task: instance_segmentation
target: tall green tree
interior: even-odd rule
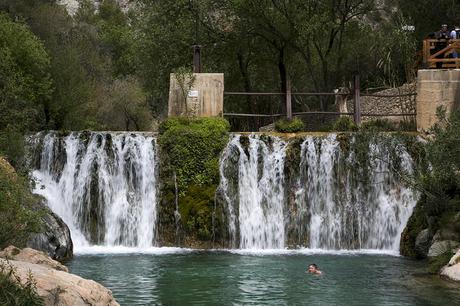
[[[31,32],[27,25],[21,22],[14,22],[5,13],[0,13],[0,130],[4,130],[6,127],[11,126],[22,132],[33,130],[41,127],[43,123],[44,108],[48,106],[52,89],[52,84],[50,74],[50,60],[42,42]]]

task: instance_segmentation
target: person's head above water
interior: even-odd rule
[[[308,266],[308,273],[315,274],[321,274],[323,273],[319,270],[317,265],[313,263]]]

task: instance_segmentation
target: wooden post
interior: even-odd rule
[[[361,113],[360,94],[360,80],[359,75],[356,75],[354,78],[354,118],[355,124],[359,126],[361,123]]]
[[[422,57],[423,55],[423,60],[422,67],[426,69],[426,68],[430,68],[428,66],[428,60],[430,49],[430,42],[429,44],[428,40],[424,40],[423,43],[423,51]]]
[[[193,73],[201,73],[201,46],[199,45],[193,45]]]
[[[287,77],[286,82],[286,112],[287,118],[288,120],[292,120],[292,100],[291,89],[291,85],[289,77]]]

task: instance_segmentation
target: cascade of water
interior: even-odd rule
[[[73,133],[63,138],[51,132],[44,137],[39,169],[32,172],[36,184],[35,193],[44,195],[51,209],[63,218],[70,228],[75,247],[86,246],[90,244],[103,244],[109,246],[121,245],[125,246],[146,247],[152,246],[156,240],[157,165],[156,144],[154,137],[130,133]]]
[[[223,155],[221,163],[221,188],[224,192],[225,198],[229,204],[229,228],[231,237],[237,237],[236,229],[238,228],[239,238],[239,247],[245,249],[258,249],[283,248],[285,241],[285,231],[283,207],[285,194],[284,189],[284,164],[286,143],[277,138],[271,139],[273,144],[269,145],[256,135],[249,135],[248,156],[240,140],[240,136],[235,136],[230,142]],[[228,179],[225,175],[225,167],[231,167],[230,152],[238,151],[238,189],[237,194],[230,194],[228,187]],[[234,208],[237,201],[238,213]]]
[[[413,170],[413,161],[404,146],[395,141],[389,144],[372,139],[364,146],[355,147],[353,137],[343,149],[335,134],[325,137],[306,137],[300,146],[299,176],[291,180],[291,184],[286,180],[284,171],[287,143],[275,137],[265,137],[254,135],[248,136],[234,135],[222,155],[220,167],[221,183],[219,187],[223,200],[227,203],[226,211],[228,226],[233,247],[246,248],[284,248],[288,240],[302,246],[317,249],[369,249],[398,251],[400,236],[417,201],[418,195],[402,182],[396,171],[400,170],[410,174]],[[286,228],[298,236],[289,237]]]
[[[308,137],[302,144],[299,184],[303,186],[300,196],[296,198],[298,206],[307,211],[310,219],[308,229],[309,247],[324,249],[369,249],[392,250],[397,251],[399,247],[400,235],[417,202],[417,194],[402,183],[393,169],[399,165],[406,172],[411,173],[413,166],[412,159],[403,146],[395,144],[393,148],[399,155],[398,161],[391,157],[388,146],[375,142],[370,142],[368,147],[367,162],[356,160],[357,152],[351,151],[347,157],[341,150],[335,134],[323,139]]]

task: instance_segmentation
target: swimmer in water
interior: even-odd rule
[[[317,265],[315,264],[310,264],[308,267],[308,268],[307,272],[311,274],[320,275],[322,274],[322,271],[319,270]]]

